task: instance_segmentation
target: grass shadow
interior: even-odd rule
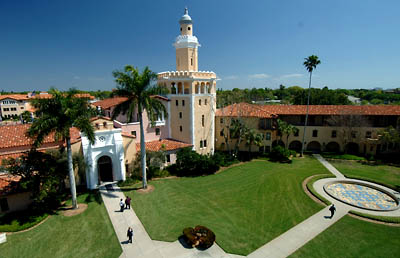
[[[84,201],[86,202],[84,203],[89,203],[94,201],[98,203],[98,204],[102,204],[103,202],[103,200],[102,200],[100,192],[98,190],[94,190],[92,191],[88,191],[88,194]]]

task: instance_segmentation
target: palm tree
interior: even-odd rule
[[[230,132],[230,138],[233,139],[237,139],[235,146],[234,152],[236,156],[237,157],[240,145],[242,140],[245,136],[246,131],[248,130],[247,126],[238,119],[232,119],[231,122],[229,130]]]
[[[28,131],[28,135],[34,138],[34,147],[40,146],[46,136],[52,133],[55,135],[55,140],[61,140],[65,142],[67,147],[67,152],[69,175],[70,187],[72,198],[72,205],[74,209],[78,208],[76,196],[76,190],[71,145],[71,141],[70,128],[75,127],[84,133],[91,143],[94,144],[95,139],[94,130],[90,122],[90,118],[94,113],[93,109],[88,104],[87,99],[75,96],[78,92],[74,89],[70,89],[67,93],[63,93],[52,87],[49,92],[52,97],[50,98],[38,98],[32,100],[32,104],[36,109],[36,118],[32,124]]]
[[[282,136],[285,135],[286,135],[286,141],[285,148],[288,149],[288,139],[291,134],[293,134],[298,131],[298,128],[280,119],[277,120],[278,128],[278,129],[281,133],[280,139],[282,140]]]
[[[140,137],[141,159],[141,164],[143,183],[143,189],[147,189],[146,164],[145,135],[143,125],[143,112],[145,111],[153,125],[160,115],[166,117],[168,116],[166,108],[160,100],[152,96],[165,93],[166,89],[165,88],[154,84],[154,82],[157,78],[157,75],[151,71],[147,66],[140,75],[138,69],[130,65],[126,65],[123,71],[114,71],[113,74],[118,85],[113,94],[117,96],[126,97],[127,101],[123,102],[116,106],[111,117],[114,119],[120,114],[126,115],[128,122],[133,120],[135,111],[137,111],[140,124]]]
[[[301,155],[299,156],[303,156],[304,146],[305,137],[307,124],[309,108],[310,94],[311,83],[312,73],[313,70],[317,68],[315,67],[321,63],[317,56],[313,55],[312,55],[307,58],[305,58],[305,60],[303,64],[306,68],[309,73],[310,73],[309,82],[308,94],[307,101],[306,117],[305,120],[303,136],[302,143]]]
[[[263,146],[262,145],[262,134],[258,133],[253,129],[248,129],[250,130],[246,130],[244,137],[245,137],[246,143],[248,145],[249,149],[249,154],[250,156],[251,148],[252,144],[254,144],[259,147]]]

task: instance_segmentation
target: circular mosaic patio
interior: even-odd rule
[[[399,204],[394,196],[384,191],[379,190],[374,187],[370,186],[351,182],[334,182],[328,184],[324,186],[325,191],[331,196],[336,199],[345,203],[364,209],[379,211],[388,211],[393,210],[398,208]]]

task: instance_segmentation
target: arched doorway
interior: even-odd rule
[[[292,150],[296,150],[294,151],[299,152],[301,151],[302,143],[300,141],[294,140],[296,141],[292,141],[289,145],[289,149]]]
[[[325,150],[325,151],[330,152],[340,152],[340,145],[336,142],[330,142],[326,145]]]
[[[316,141],[311,141],[313,142],[308,143],[307,147],[307,151],[313,151],[311,152],[317,153],[321,151],[321,145],[320,143]]]
[[[346,153],[351,154],[355,154],[355,155],[359,153],[359,145],[357,143],[351,142],[347,144],[346,147]]]
[[[113,181],[112,161],[110,157],[106,156],[103,156],[98,159],[98,171],[99,181],[106,182],[108,182]]]

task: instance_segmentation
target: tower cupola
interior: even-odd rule
[[[191,18],[188,14],[188,8],[185,8],[185,12],[184,14],[181,18],[179,22],[181,25],[184,24],[192,24],[192,22]]]
[[[174,43],[174,47],[176,48],[176,67],[177,71],[198,71],[198,61],[197,50],[200,45],[196,36],[193,35],[193,22],[191,18],[188,13],[188,9],[185,7],[185,12],[183,16],[179,19],[180,29],[180,35],[176,39]]]

